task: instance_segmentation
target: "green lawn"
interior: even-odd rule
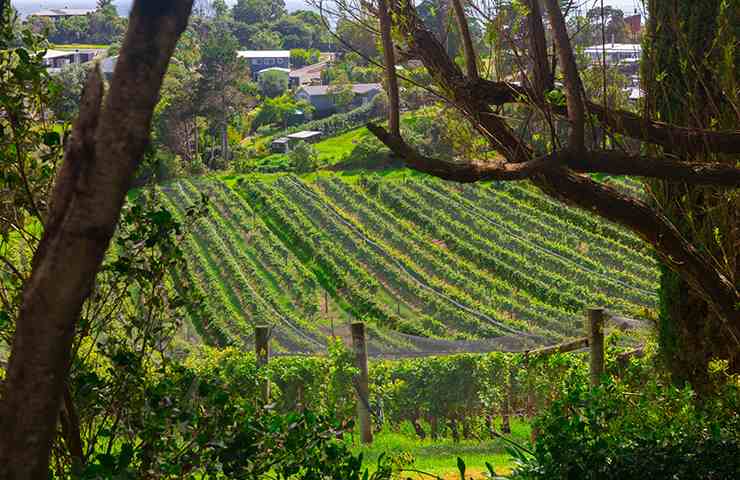
[[[486,462],[492,464],[499,475],[508,475],[513,467],[513,462],[505,450],[505,443],[502,439],[465,440],[455,444],[450,438],[433,442],[429,439],[422,441],[417,438],[409,425],[408,429],[397,433],[388,431],[377,433],[371,446],[367,447],[360,446],[357,436],[353,439],[355,453],[362,452],[364,457],[364,464],[373,471],[379,456],[383,453],[390,455],[410,454],[415,461],[410,468],[433,474],[446,479],[460,479],[457,467],[457,457],[462,458],[466,465],[466,478],[479,479],[486,478]],[[512,419],[512,439],[518,443],[528,445],[530,430],[529,423],[516,419]],[[426,477],[419,474],[404,474],[403,478],[421,479]]]
[[[352,151],[352,150],[363,142],[370,139],[373,135],[364,127],[360,127],[339,135],[317,142],[314,146],[318,154],[319,162],[324,165],[332,165],[346,158]],[[287,154],[275,153],[262,158],[258,162],[263,165],[278,164],[287,161]]]

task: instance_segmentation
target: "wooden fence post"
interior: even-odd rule
[[[372,443],[373,437],[371,423],[371,413],[369,409],[369,381],[367,357],[367,348],[365,332],[365,324],[362,322],[353,322],[351,328],[353,350],[355,361],[355,367],[359,369],[359,374],[355,385],[357,400],[357,412],[362,442],[367,444]]]
[[[588,308],[587,327],[590,352],[590,369],[591,385],[596,386],[599,384],[601,375],[604,373],[604,334],[605,312],[604,308]]]
[[[270,345],[269,341],[271,336],[271,327],[265,325],[255,326],[255,349],[258,368],[262,368],[268,364],[270,356]],[[269,380],[265,379],[261,386],[261,394],[262,400],[265,404],[269,403],[270,397],[270,384]]]

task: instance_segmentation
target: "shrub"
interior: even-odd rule
[[[264,97],[274,98],[279,96],[286,92],[288,88],[288,74],[282,71],[272,70],[260,74],[258,81],[260,91]]]
[[[317,49],[307,49],[297,48],[290,50],[290,63],[293,68],[299,68],[319,62],[320,53]]]
[[[631,478],[722,479],[736,478],[740,469],[740,422],[738,418],[738,385],[728,384],[722,394],[699,405],[690,388],[678,388],[662,378],[648,380],[642,386],[606,378],[601,386],[592,390],[581,381],[566,388],[562,398],[553,402],[536,423],[540,431],[535,447],[534,456],[523,462],[516,472],[516,479],[627,479]]]
[[[301,141],[294,146],[288,154],[290,162],[296,172],[303,173],[312,171],[316,169],[318,165],[318,156],[315,148],[311,145],[303,141]]]

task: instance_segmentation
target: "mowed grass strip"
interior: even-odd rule
[[[503,439],[462,440],[456,444],[450,437],[432,441],[429,437],[422,441],[415,435],[411,426],[406,424],[398,433],[385,429],[375,435],[373,443],[369,446],[360,445],[357,435],[348,440],[354,443],[353,452],[363,452],[363,464],[372,471],[376,470],[378,458],[382,454],[393,456],[408,453],[413,457],[414,463],[406,467],[429,473],[445,478],[459,480],[459,473],[457,467],[457,457],[462,458],[466,465],[466,479],[487,479],[486,461],[493,465],[498,475],[509,475],[514,467],[513,461],[505,449],[506,443]],[[529,448],[529,442],[531,427],[526,421],[513,417],[511,421],[512,434],[508,438]],[[401,478],[428,479],[430,477],[412,473],[404,473]],[[500,418],[496,420],[496,425],[500,425]]]

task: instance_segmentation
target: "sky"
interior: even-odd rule
[[[61,8],[65,7],[74,8],[94,8],[96,4],[96,0],[11,0],[11,4],[24,16],[36,11],[48,8]],[[640,0],[604,0],[604,4],[622,9],[626,14],[630,14],[637,8],[642,11]],[[289,11],[308,8],[304,0],[286,0],[286,4]],[[118,0],[114,2],[117,6],[120,14],[126,15],[133,0]],[[599,0],[579,0],[587,4],[598,4]],[[233,3],[234,0],[231,1],[227,0],[227,3]]]

